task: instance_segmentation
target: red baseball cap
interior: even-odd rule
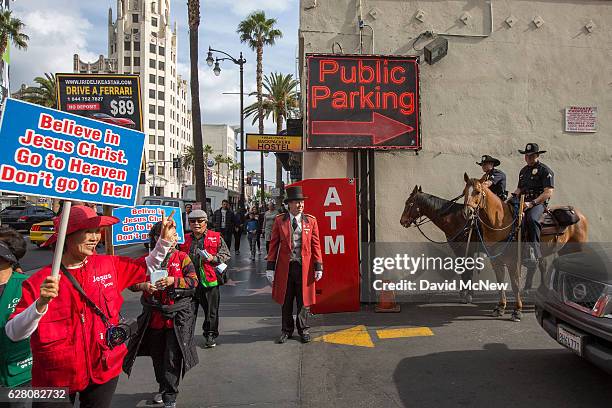
[[[79,205],[71,207],[66,234],[66,236],[81,230],[105,227],[118,223],[120,221],[118,218],[111,216],[98,216],[95,210],[87,206]],[[55,233],[46,241],[41,245],[44,247],[51,245],[57,241],[57,236],[61,219],[61,214],[53,219]]]

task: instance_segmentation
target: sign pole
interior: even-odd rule
[[[54,277],[58,277],[61,263],[65,239],[69,217],[71,208],[72,202],[66,199],[63,204],[63,208],[61,214],[61,218],[60,222],[59,231],[57,231],[57,240],[55,246],[54,255],[52,263],[52,271],[51,275]]]
[[[104,228],[105,232],[105,250],[107,255],[114,255],[114,247],[112,241],[112,228],[113,227],[109,226]],[[113,207],[108,205],[104,205],[103,208],[103,214],[106,216],[112,216],[112,213]]]

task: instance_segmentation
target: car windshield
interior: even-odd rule
[[[100,118],[108,118],[112,117],[108,115],[103,113],[96,113],[92,115],[93,117]]]
[[[180,207],[179,202],[177,201],[171,201],[167,200],[165,201],[164,201],[163,205],[168,206],[176,207]]]
[[[12,206],[6,208],[0,212],[1,215],[17,215],[24,211],[25,207]]]
[[[161,204],[161,200],[148,199],[144,201],[144,205],[159,205]]]

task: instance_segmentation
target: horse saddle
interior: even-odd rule
[[[542,226],[542,235],[559,235],[564,233],[568,226],[575,224],[579,221],[578,215],[572,206],[560,206],[556,207],[548,208],[542,215],[540,219],[540,223]]]

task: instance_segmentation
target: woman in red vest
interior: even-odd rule
[[[143,292],[141,299],[144,311],[138,318],[138,330],[136,336],[128,343],[128,353],[123,364],[123,370],[129,376],[137,356],[148,356],[152,357],[156,380],[159,385],[159,394],[154,395],[153,402],[162,403],[168,408],[175,408],[180,377],[190,369],[199,363],[194,336],[198,304],[195,298],[195,289],[199,283],[193,263],[186,253],[172,248],[160,266],[161,275],[165,275],[152,284],[154,274],[149,281],[130,286],[130,290]],[[161,233],[163,223],[159,222],[154,225],[149,234],[150,239],[149,247],[154,249]],[[174,243],[179,238],[175,232]]]
[[[32,387],[65,387],[69,389],[69,396],[72,404],[79,393],[80,407],[109,408],[116,387],[127,348],[118,335],[119,313],[123,300],[121,292],[129,286],[146,280],[147,269],[158,269],[172,245],[173,221],[164,217],[161,238],[155,248],[144,261],[125,257],[96,254],[96,248],[101,236],[100,228],[118,223],[117,217],[98,216],[94,210],[85,206],[73,206],[70,211],[64,251],[61,259],[62,270],[57,278],[51,276],[51,265],[43,268],[23,283],[22,297],[6,327],[6,333],[11,340],[17,341],[30,337],[33,358]],[[58,235],[54,234],[45,244],[50,245],[56,241]],[[60,216],[54,220],[55,231],[59,230]],[[73,283],[71,276],[87,297],[89,302]],[[50,408],[61,407],[61,403],[49,403]]]

